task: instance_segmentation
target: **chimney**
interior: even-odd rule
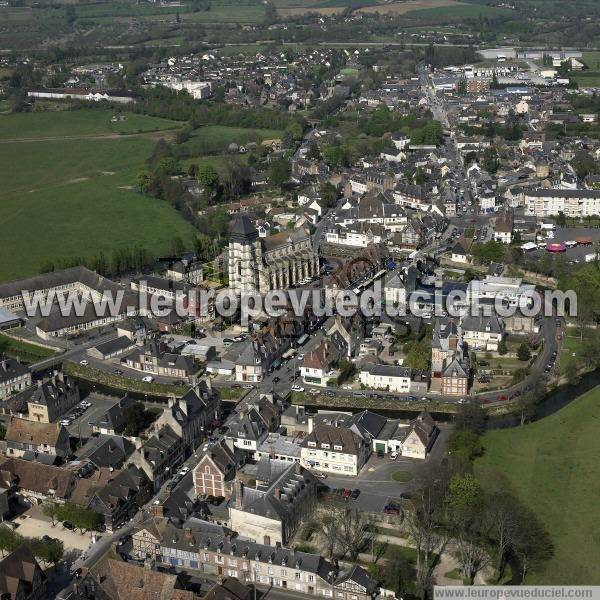
[[[240,479],[236,477],[234,481],[235,506],[235,508],[242,509],[243,491],[243,484]]]
[[[449,336],[449,346],[450,350],[456,350],[457,348],[457,343],[458,341],[457,336],[453,335]]]
[[[278,486],[274,491],[275,498],[280,499],[281,499],[281,490]]]
[[[158,517],[164,517],[164,508],[162,504],[155,504],[153,503],[150,511],[153,516]]]

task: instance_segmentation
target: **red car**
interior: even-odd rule
[[[508,400],[508,396],[504,395],[502,395],[498,397],[498,401],[506,401]]]
[[[343,492],[343,497],[347,499],[351,496],[352,492],[352,490],[348,489],[344,489]]]

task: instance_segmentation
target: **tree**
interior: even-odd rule
[[[523,506],[519,512],[519,519],[512,531],[513,539],[513,549],[520,563],[521,569],[521,583],[525,580],[526,575],[531,571],[536,571],[548,560],[553,556],[554,548],[552,541],[546,530],[537,517],[535,513]]]
[[[58,504],[54,501],[50,501],[43,504],[43,511],[46,516],[50,517],[53,528],[60,519],[60,508]]]
[[[340,508],[333,504],[325,504],[322,509],[318,517],[318,524],[322,532],[325,544],[325,548],[330,559],[333,557],[335,550],[340,538],[341,522],[343,518],[343,512]]]
[[[136,180],[136,187],[142,194],[147,194],[150,188],[151,179],[149,174],[145,171],[138,173]]]
[[[485,149],[483,154],[482,163],[483,168],[489,173],[494,174],[498,169],[500,162],[498,152],[496,147],[492,146]]]
[[[531,358],[531,353],[529,348],[528,343],[522,342],[518,348],[517,353],[517,357],[520,361],[525,362],[530,360]]]
[[[504,355],[508,353],[508,348],[506,340],[504,338],[499,342],[498,347],[498,352],[500,355]]]
[[[433,571],[434,565],[431,559],[434,554],[442,554],[448,540],[448,531],[444,524],[446,507],[448,499],[448,474],[442,465],[434,465],[430,464],[424,466],[421,475],[423,483],[421,489],[416,492],[411,502],[406,521],[406,526],[409,537],[415,546],[416,554],[416,586],[420,596],[424,598],[433,581]]]
[[[326,182],[321,185],[320,191],[320,195],[323,202],[326,208],[330,208],[335,206],[339,197],[338,189],[331,182]]]
[[[10,553],[20,546],[23,542],[23,538],[17,533],[7,527],[3,525],[0,525],[0,549],[2,552],[2,557],[6,552]]]
[[[268,178],[272,185],[281,188],[289,179],[291,175],[291,165],[289,159],[285,158],[281,158],[271,163],[268,170]]]
[[[469,430],[478,433],[483,432],[485,426],[486,414],[484,410],[480,404],[476,402],[468,402],[459,405],[458,410],[455,416],[455,428],[458,430]]]
[[[341,522],[341,527],[339,533],[339,540],[342,550],[349,558],[350,562],[356,562],[359,554],[363,549],[374,538],[374,530],[372,518],[366,513],[357,509],[349,509],[345,511],[344,517]]]
[[[141,402],[134,402],[125,408],[123,412],[123,418],[124,422],[122,434],[129,436],[137,436],[142,431],[146,429],[153,421],[152,415],[147,411]]]
[[[448,438],[448,449],[449,453],[460,454],[468,460],[472,460],[477,457],[483,455],[483,444],[482,446],[480,435],[474,431],[469,429],[455,429]]]
[[[101,525],[103,520],[102,515],[90,509],[79,506],[71,502],[65,502],[64,504],[58,505],[59,507],[57,514],[58,519],[62,521],[67,521],[83,531],[87,531],[96,530]]]
[[[197,176],[197,180],[201,185],[211,189],[214,189],[218,185],[219,179],[219,175],[212,165],[208,164],[204,164],[198,169]]]

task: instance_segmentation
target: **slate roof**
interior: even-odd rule
[[[29,368],[23,365],[14,359],[6,358],[0,361],[0,383],[14,379],[25,375],[29,372]]]
[[[335,446],[341,446],[343,453],[357,455],[361,446],[363,441],[358,434],[347,428],[328,425],[316,424],[312,432],[305,437],[302,443],[302,448],[309,448],[309,442],[315,442],[317,447],[321,447],[321,443],[329,444],[332,451]]]
[[[45,582],[46,577],[37,561],[29,548],[26,544],[23,544],[11,553],[0,561],[0,595],[4,598],[6,594],[9,599],[24,598],[28,598],[30,594],[34,591],[32,584],[35,578],[39,576],[41,583]]]

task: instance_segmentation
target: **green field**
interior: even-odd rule
[[[579,86],[584,88],[589,87],[600,87],[600,71],[582,71],[584,72],[572,73],[571,78],[576,81]]]
[[[37,118],[36,114],[0,116],[10,133],[0,126],[5,141],[0,140],[0,162],[2,170],[0,237],[7,258],[0,261],[0,280],[8,280],[37,274],[41,266],[50,261],[57,263],[75,257],[93,257],[101,251],[109,254],[114,248],[141,246],[156,253],[168,250],[174,237],[190,240],[194,229],[171,207],[162,201],[141,196],[132,189],[137,173],[143,169],[158,136],[154,134],[130,136],[108,135],[92,140],[84,136],[106,133],[104,111],[77,111],[77,124],[70,128],[68,118],[75,112],[45,113],[41,122],[29,123],[26,117]],[[160,119],[139,118],[137,126],[160,127]],[[19,130],[13,121],[14,116],[22,127],[24,141],[6,141]],[[43,141],[30,141],[36,136],[55,139]],[[171,127],[173,122],[166,121],[163,125]],[[83,137],[70,139],[78,134]]]
[[[23,113],[0,115],[0,140],[15,140],[52,138],[59,137],[117,135],[156,131],[180,128],[182,123],[161,118],[129,113],[124,113],[120,116],[107,109],[81,109],[81,110]],[[117,117],[117,122],[110,122],[113,116]]]
[[[600,472],[598,431],[600,426],[600,387],[596,387],[558,412],[537,422],[511,429],[489,431],[483,438],[485,453],[476,463],[476,469],[493,468],[503,472],[511,481],[518,494],[527,505],[534,510],[549,531],[555,547],[554,557],[546,564],[542,572],[530,574],[525,582],[533,584],[600,584],[600,572],[597,567],[600,554]]]
[[[279,130],[259,129],[252,129],[224,126],[208,126],[197,129],[193,133],[191,139],[181,146],[181,147],[188,156],[196,156],[206,154],[216,154],[225,152],[231,143],[235,143],[239,145],[243,145],[253,142],[259,143],[264,140],[268,139],[281,138],[283,132]]]

